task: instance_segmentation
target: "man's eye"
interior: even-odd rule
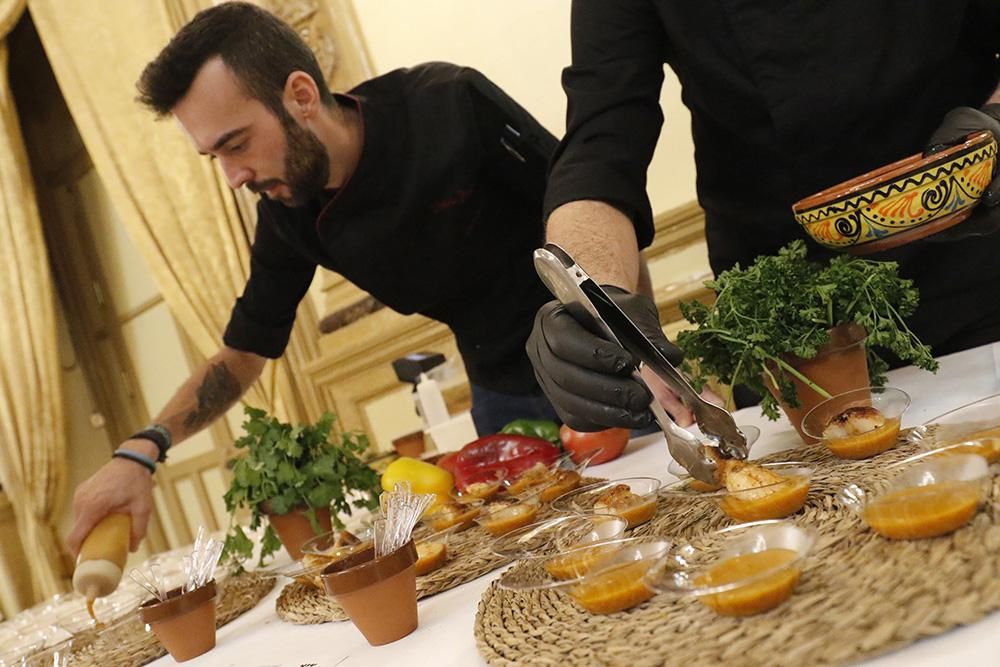
[[[246,142],[245,142],[230,146],[228,150],[231,153],[236,153],[240,152],[244,150],[246,146]]]

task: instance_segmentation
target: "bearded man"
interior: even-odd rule
[[[200,154],[218,162],[232,189],[243,187],[261,195],[249,280],[233,311],[219,351],[183,385],[149,426],[121,444],[111,460],[79,487],[74,497],[75,523],[67,542],[74,553],[95,523],[109,513],[131,514],[133,551],[145,534],[152,503],[152,475],[169,448],[222,416],[260,375],[267,358],[278,358],[286,347],[297,309],[319,265],[338,272],[399,313],[419,313],[449,325],[455,335],[472,388],[474,420],[480,433],[490,433],[517,417],[555,418],[555,413],[538,387],[524,349],[536,310],[550,297],[533,270],[531,251],[543,243],[542,208],[547,163],[557,140],[502,91],[474,70],[438,62],[394,71],[361,84],[346,95],[329,92],[314,55],[294,30],[266,11],[249,3],[227,2],[201,12],[181,30],[143,72],[138,84],[139,101],[161,117],[174,116]]]

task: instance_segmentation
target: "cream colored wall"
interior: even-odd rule
[[[354,0],[357,16],[377,73],[432,60],[441,60],[474,67],[481,71],[532,113],[544,125],[558,137],[565,129],[565,98],[560,85],[561,71],[570,61],[569,0]],[[695,199],[695,175],[689,113],[680,101],[680,85],[668,68],[661,101],[666,120],[649,173],[649,192],[654,212],[660,212]]]

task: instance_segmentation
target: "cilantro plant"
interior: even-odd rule
[[[235,442],[237,449],[247,449],[247,454],[234,460],[232,482],[223,499],[231,515],[242,506],[251,510],[250,530],[256,530],[266,513],[283,514],[302,508],[316,533],[322,532],[315,510],[329,507],[334,525],[340,530],[344,527],[338,515],[344,513],[350,515],[352,507],[374,509],[377,505],[380,488],[378,474],[359,457],[368,447],[367,437],[360,433],[343,433],[337,442],[329,442],[335,416],[327,412],[313,425],[292,426],[267,415],[263,410],[245,407],[244,435]],[[237,569],[252,556],[253,544],[241,526],[232,521],[225,540],[221,559]],[[265,560],[281,547],[281,541],[269,524],[263,535],[259,563],[264,565]],[[348,498],[353,491],[357,496],[353,501]]]
[[[796,408],[799,404],[791,379],[792,375],[827,398],[830,394],[789,365],[788,357],[812,358],[829,339],[829,329],[841,323],[856,322],[868,332],[866,344],[871,385],[884,385],[887,365],[872,348],[885,347],[900,358],[928,371],[938,370],[929,348],[920,342],[903,320],[917,308],[918,293],[911,280],[900,278],[897,263],[866,260],[847,256],[837,256],[824,266],[807,260],[805,243],[798,239],[780,250],[776,256],[761,256],[746,270],[736,266],[704,284],[718,295],[712,307],[697,302],[681,303],[681,312],[697,328],[679,333],[677,343],[685,353],[685,367],[699,390],[710,375],[729,385],[742,384],[762,396],[761,409],[771,419],[778,419],[778,403],[766,387],[765,376],[780,392],[783,401]]]

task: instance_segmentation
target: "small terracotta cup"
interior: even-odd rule
[[[301,560],[303,556],[301,546],[306,542],[318,536],[301,507],[297,508],[285,514],[276,514],[268,513],[268,519],[285,548],[293,560]],[[332,531],[332,520],[329,508],[316,509],[316,517],[321,529],[320,534]]]
[[[412,539],[395,551],[380,558],[375,558],[373,547],[357,553],[330,564],[321,574],[326,591],[344,610],[371,645],[376,646],[393,642],[413,632],[418,626],[415,565],[418,555]]]
[[[206,584],[190,592],[181,593],[181,587],[168,591],[166,601],[149,600],[139,607],[139,614],[142,621],[150,626],[159,640],[177,662],[182,662],[203,654],[216,646],[216,604],[217,594],[215,581],[211,580]]]

